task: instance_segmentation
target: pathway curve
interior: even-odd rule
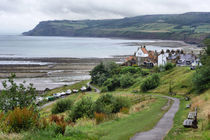
[[[95,89],[95,92],[100,93],[100,90],[94,86],[90,84],[90,81],[89,83],[88,81],[87,86],[89,86],[93,89]]]
[[[170,109],[169,109],[159,121],[156,126],[152,129],[148,131],[144,132],[137,133],[133,138],[130,139],[132,140],[162,140],[170,130],[172,128],[173,124],[173,120],[176,113],[178,111],[180,102],[179,99],[171,97],[165,96],[161,96],[172,100],[174,101],[174,102]]]

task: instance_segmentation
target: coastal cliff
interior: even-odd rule
[[[30,36],[60,36],[83,37],[117,37],[139,39],[152,39],[175,40],[181,40],[193,44],[200,44],[202,40],[209,36],[210,36],[210,12],[190,12],[192,13],[179,14],[157,15],[149,15],[133,17],[120,19],[100,20],[64,20],[44,21],[40,22],[34,29],[23,33],[23,35]]]

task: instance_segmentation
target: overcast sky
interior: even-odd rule
[[[164,14],[179,13],[199,11],[200,12],[210,12],[210,0],[0,0],[0,34],[19,34],[23,32],[31,29],[35,27],[39,22],[44,20],[65,19],[71,20],[76,19],[97,19],[120,18],[140,15],[151,14]]]

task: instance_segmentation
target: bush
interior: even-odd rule
[[[95,112],[94,115],[96,120],[96,124],[98,124],[102,122],[106,119],[106,114],[103,113],[99,113]]]
[[[131,103],[129,99],[125,97],[120,96],[118,97],[114,97],[116,98],[113,107],[114,105],[114,108],[112,112],[114,113],[121,112],[119,111],[123,108],[130,108]]]
[[[130,74],[141,73],[142,72],[141,68],[137,67],[127,66],[125,67],[123,67],[120,72],[122,74],[123,74],[132,73]]]
[[[90,73],[91,77],[91,79],[92,83],[98,85],[98,86],[102,86],[105,81],[109,78],[113,76],[115,74],[119,73],[120,69],[119,65],[115,64],[117,63],[111,62],[107,62],[105,63],[101,63],[95,67],[93,69]]]
[[[67,110],[70,110],[73,104],[73,101],[69,99],[61,99],[63,100],[59,100],[53,107],[52,110],[52,114],[56,114],[64,112]]]
[[[66,127],[69,123],[65,122],[64,117],[65,116],[58,117],[60,116],[54,115],[52,115],[50,119],[51,123],[55,123],[56,125],[54,130],[55,134],[62,134],[63,135],[65,133]]]
[[[109,114],[114,113],[120,112],[120,109],[124,107],[127,108],[131,107],[130,106],[130,100],[124,97],[116,97],[112,95],[108,94],[104,94],[106,95],[103,95],[97,99],[94,105],[94,111],[97,113]]]
[[[210,88],[210,40],[209,38],[205,40],[204,43],[206,47],[205,52],[201,57],[201,59],[202,67],[198,68],[195,74],[194,73],[193,81],[195,89],[196,91],[197,89],[198,93],[200,93],[209,88]]]
[[[113,103],[114,105],[115,99],[115,97],[114,96],[109,94],[105,94],[105,95],[100,96],[96,101],[94,104],[94,111],[98,113],[102,113],[107,114],[113,113],[112,112],[114,108]]]
[[[109,91],[113,91],[118,87],[120,86],[120,82],[118,76],[114,75],[116,76],[113,76],[113,78],[109,78],[105,81],[103,85],[104,87],[103,91],[107,91],[105,90]]]
[[[93,117],[93,100],[92,102],[91,98],[90,98],[86,97],[88,98],[83,98],[75,104],[73,108],[71,114],[70,112],[69,116],[72,121],[76,121],[78,118],[87,117],[91,117],[89,118]]]
[[[210,88],[210,66],[204,66],[198,69],[197,70],[193,77],[193,82],[195,90],[199,93],[200,93],[209,88]]]
[[[25,108],[22,109],[18,107],[13,110],[14,111],[9,112],[5,120],[6,125],[7,125],[9,133],[10,132],[20,132],[22,130],[28,130],[38,124],[38,114],[33,111],[35,110],[31,109]]]
[[[15,83],[14,78],[16,77],[15,74],[12,74],[11,77],[8,78],[8,82],[6,81],[2,82],[3,88],[1,91],[0,102],[0,110],[4,110],[4,112],[7,112],[11,110],[15,110],[13,109],[18,107],[22,108],[27,107],[33,105],[34,102],[36,97],[35,88],[33,88],[33,84],[28,84],[30,85],[26,87],[24,86],[25,82],[22,83],[18,85]]]
[[[171,63],[167,63],[164,67],[164,68],[166,71],[171,69],[175,67],[175,65]]]
[[[141,87],[140,87],[143,92],[145,92],[151,89],[153,89],[157,87],[158,87],[158,86],[160,83],[160,79],[158,74],[154,74],[148,77],[142,82]]]
[[[101,75],[106,75],[102,77],[104,77],[104,78],[108,76],[108,73],[105,69],[105,67],[103,63],[100,63],[100,64],[93,68],[94,69],[90,72],[91,78],[92,83],[98,85],[99,84],[99,80],[98,82],[99,78],[101,83],[102,81],[102,83],[106,80],[105,78],[103,82],[101,77],[101,79],[100,80]]]
[[[129,108],[124,107],[120,109],[120,112],[125,114],[129,114]]]
[[[134,80],[130,74],[125,74],[126,75],[122,75],[120,78],[120,85],[122,88],[126,88],[132,85],[133,85],[134,81]]]

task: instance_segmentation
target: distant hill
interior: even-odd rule
[[[64,20],[44,21],[40,22],[33,30],[23,33],[23,35],[32,36],[63,36],[86,37],[120,37],[140,39],[161,39],[178,40],[182,40],[189,43],[194,43],[198,44],[206,37],[210,36],[210,12],[192,12],[188,13],[182,14],[148,15],[119,19],[99,20]]]

